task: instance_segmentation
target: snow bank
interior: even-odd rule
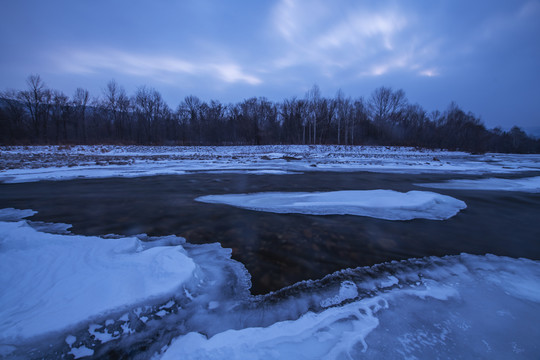
[[[319,281],[302,283],[262,301],[260,308],[270,307],[273,313],[290,313],[290,309],[301,308],[315,309],[306,312],[296,319],[282,319],[266,326],[253,326],[223,331],[208,337],[199,332],[190,332],[174,340],[162,355],[162,359],[308,359],[385,358],[391,359],[442,358],[535,358],[540,352],[538,322],[540,318],[540,262],[492,256],[461,255],[442,258],[432,257],[339,272]],[[325,297],[336,300],[346,292],[347,296],[328,308],[317,308],[314,301]]]
[[[441,183],[433,183],[415,184],[415,185],[429,188],[448,189],[480,190],[505,191],[527,192],[534,193],[540,193],[540,176],[535,177],[531,177],[515,179],[493,178],[470,180],[463,179],[446,181]]]
[[[464,202],[451,197],[430,192],[412,191],[405,193],[389,190],[356,190],[313,193],[290,192],[292,193],[278,192],[243,194],[209,195],[196,198],[199,202],[225,204],[257,211],[263,211],[279,213],[296,213],[316,215],[358,215],[390,220],[408,220],[418,218],[440,220],[449,219],[467,206]]]
[[[137,238],[108,238],[53,234],[37,231],[24,221],[14,222],[0,222],[0,308],[0,344],[12,342],[64,329],[96,316],[155,297],[162,296],[175,292],[185,282],[190,279],[196,264],[186,254],[181,245],[152,247],[144,244]]]

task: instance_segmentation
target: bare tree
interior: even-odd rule
[[[75,125],[75,131],[77,139],[81,142],[81,138],[83,143],[87,143],[86,114],[87,106],[89,102],[90,98],[89,91],[85,89],[81,88],[77,88],[73,97],[72,102],[75,109],[74,113],[75,115],[74,123]],[[82,136],[81,136],[80,131],[82,131]]]
[[[196,131],[197,141],[198,145],[202,144],[202,125],[200,119],[200,115],[201,107],[202,103],[198,97],[191,95],[185,97],[183,101],[178,108],[178,113],[184,124],[185,128],[190,130],[185,131],[188,135],[188,143],[192,146],[194,141],[193,136]]]
[[[52,112],[51,117],[53,122],[55,126],[54,133],[56,143],[60,143],[60,138],[64,143],[67,139],[67,121],[69,114],[70,109],[69,104],[69,99],[63,92],[56,90],[52,90]]]
[[[47,126],[48,114],[45,114],[46,106],[50,101],[51,96],[50,91],[46,86],[39,75],[33,74],[28,77],[26,83],[27,81],[28,90],[20,92],[18,97],[25,105],[30,114],[32,126],[34,130],[34,135],[36,139],[47,138]]]
[[[343,93],[341,89],[339,89],[336,95],[335,103],[336,107],[336,111],[337,133],[337,144],[340,145],[341,144],[342,124],[345,128],[344,135],[345,137],[344,142],[346,146],[348,142],[349,129],[353,121],[353,115],[352,102],[350,98],[346,98]]]
[[[108,138],[115,137],[121,137],[127,133],[127,127],[125,113],[129,104],[129,99],[123,87],[119,86],[114,79],[109,81],[106,88],[103,92],[104,96],[103,104],[106,111],[106,117],[108,120],[106,124],[106,130]],[[114,134],[112,133],[114,128]]]
[[[369,102],[369,107],[373,121],[385,121],[393,119],[394,121],[398,117],[407,105],[407,100],[404,91],[400,89],[395,91],[388,87],[380,87],[372,92]]]
[[[0,93],[0,108],[3,112],[2,123],[0,127],[0,133],[6,143],[10,138],[14,141],[18,141],[26,135],[27,129],[26,119],[27,119],[25,107],[19,99],[19,93],[15,90],[8,90]]]
[[[320,117],[320,108],[321,98],[320,89],[318,85],[314,84],[312,88],[306,93],[306,100],[309,104],[308,113],[309,135],[309,143],[315,143],[317,136],[317,123]],[[312,137],[311,129],[313,129],[313,135]]]

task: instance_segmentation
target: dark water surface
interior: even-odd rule
[[[31,220],[73,224],[72,232],[77,234],[100,235],[111,233],[126,235],[145,233],[156,236],[174,234],[185,237],[191,243],[221,242],[222,246],[233,249],[233,258],[243,263],[252,275],[252,293],[259,294],[275,290],[302,280],[320,278],[339,269],[371,265],[387,261],[432,255],[439,256],[462,253],[481,254],[490,253],[507,256],[540,259],[540,194],[509,192],[429,189],[417,187],[413,183],[434,182],[467,176],[426,174],[397,174],[316,172],[299,175],[197,174],[177,176],[164,176],[124,179],[120,178],[10,184],[0,184],[0,208],[11,207],[39,211]],[[200,195],[276,191],[307,191],[362,190],[366,189],[419,190],[438,192],[465,201],[468,207],[453,218],[443,221],[427,220],[393,221],[354,216],[320,216],[293,214],[277,214],[251,211],[224,205],[200,203],[193,200]],[[538,175],[529,173],[518,177]]]

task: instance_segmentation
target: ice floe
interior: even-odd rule
[[[0,222],[0,318],[0,342],[14,341],[64,329],[98,315],[151,298],[173,293],[192,276],[195,266],[193,260],[187,256],[182,246],[146,246],[138,238],[107,238],[52,234],[38,231],[24,221],[14,222]]]
[[[295,192],[275,192],[243,194],[208,195],[196,198],[197,201],[208,203],[225,204],[252,210],[280,213],[296,213],[316,215],[350,215],[365,216],[389,220],[409,220],[419,218],[438,220],[447,219],[455,215],[461,210],[466,208],[466,204],[462,201],[451,197],[431,192],[419,191],[411,191],[404,193],[391,190],[350,190],[345,191],[317,192],[313,193]]]
[[[448,189],[479,190],[508,191],[538,193],[540,192],[540,176],[530,177],[513,179],[497,178],[473,179],[459,179],[451,180],[439,183],[420,183],[415,185],[429,188]]]

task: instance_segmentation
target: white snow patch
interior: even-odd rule
[[[358,289],[355,283],[351,281],[345,281],[341,283],[341,285],[338,294],[332,297],[325,299],[320,303],[322,307],[327,307],[339,304],[346,300],[353,299],[358,296]]]
[[[27,338],[66,328],[95,316],[144,300],[173,293],[192,276],[196,264],[186,255],[182,246],[158,246],[144,249],[141,241],[136,238],[105,239],[98,237],[53,234],[40,232],[22,222],[0,222],[0,305],[0,342],[14,341],[18,338]]]
[[[339,191],[312,193],[290,192],[276,192],[244,194],[209,195],[196,198],[199,202],[225,204],[257,211],[263,211],[279,213],[296,213],[316,215],[350,215],[365,216],[390,220],[408,220],[418,218],[440,220],[449,219],[467,206],[464,202],[451,197],[431,192],[411,191],[405,193],[389,190],[352,190],[348,191]]]
[[[90,349],[83,345],[83,346],[76,348],[71,348],[71,351],[67,354],[72,354],[74,357],[76,359],[84,357],[91,356],[94,354],[94,350]]]
[[[473,180],[461,179],[451,180],[440,183],[433,183],[415,184],[415,185],[429,188],[448,189],[479,190],[508,191],[538,193],[540,192],[540,176],[532,177],[513,179],[495,178],[479,179]]]
[[[381,286],[384,287],[390,287],[399,283],[399,280],[394,276],[388,276],[387,279],[381,282]]]
[[[129,323],[123,323],[125,324],[121,324],[120,328],[121,326],[124,335],[128,334],[132,334],[134,332],[133,328],[132,330],[128,324]]]
[[[169,300],[167,303],[161,306],[160,305],[160,309],[169,309],[173,307],[175,303],[173,300]]]
[[[68,344],[71,348],[72,346],[75,342],[76,341],[76,337],[72,335],[68,335],[65,340],[66,344]]]
[[[94,324],[90,324],[89,327],[88,331],[90,335],[92,335],[95,339],[100,341],[101,343],[105,343],[114,339],[115,337],[111,335],[113,334],[108,333],[106,328],[105,330],[102,325]],[[97,330],[102,328],[102,331]]]
[[[220,305],[221,304],[217,301],[210,301],[208,304],[208,309],[211,310],[217,309]]]
[[[160,316],[158,317],[163,317],[167,315],[168,313],[168,312],[164,310],[162,310],[158,311],[155,315]]]

